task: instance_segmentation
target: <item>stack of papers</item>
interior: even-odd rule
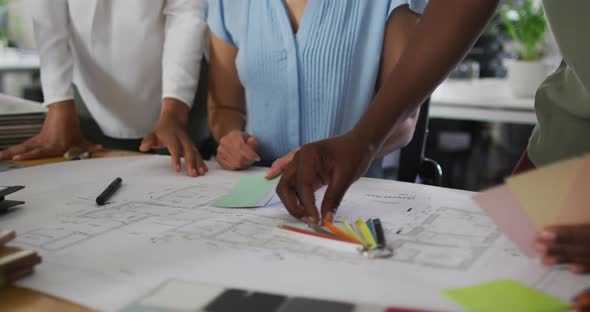
[[[46,110],[38,103],[2,94],[0,94],[0,151],[13,145],[18,144],[32,137],[40,132],[44,121]]]
[[[16,235],[14,231],[8,230],[4,231],[0,230],[0,287],[26,277],[34,272],[34,267],[41,262],[41,257],[36,252],[15,247],[6,246],[7,243],[14,239]]]
[[[590,222],[590,214],[587,209],[587,205],[590,201],[590,155],[583,157],[564,161],[529,172],[508,178],[505,184],[494,188],[474,196],[474,200],[495,222],[502,231],[529,257],[535,256],[534,243],[536,233],[549,225],[561,225],[584,224]]]

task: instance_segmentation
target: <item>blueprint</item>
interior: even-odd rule
[[[101,310],[117,310],[165,280],[173,278],[311,297],[388,305],[401,305],[435,309],[458,310],[457,306],[440,295],[440,290],[501,278],[513,278],[565,299],[590,283],[590,279],[559,270],[549,270],[522,255],[499,231],[494,224],[471,200],[472,193],[375,179],[362,179],[353,185],[343,201],[335,219],[381,218],[389,245],[394,248],[394,256],[388,259],[370,260],[353,253],[339,253],[273,235],[273,229],[282,224],[301,226],[276,199],[267,207],[244,209],[215,208],[209,205],[231,189],[241,176],[261,169],[239,172],[221,171],[213,162],[208,176],[191,178],[170,171],[168,158],[158,156],[87,160],[0,173],[0,180],[27,186],[18,199],[28,202],[24,207],[0,219],[0,228],[14,228],[17,232],[16,244],[39,252],[45,260],[36,274],[21,284]],[[95,196],[116,176],[122,177],[124,184],[106,206],[95,206]],[[316,195],[319,202],[323,195],[321,189]]]

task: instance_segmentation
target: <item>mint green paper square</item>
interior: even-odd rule
[[[278,177],[271,180],[267,180],[264,173],[260,174],[250,175],[241,177],[236,185],[224,196],[214,202],[212,206],[226,208],[236,208],[257,207],[259,202],[269,194],[267,193],[274,191],[274,187],[278,182]]]
[[[500,280],[468,287],[448,290],[443,291],[443,295],[451,299],[455,302],[463,306],[467,311],[474,312],[494,312],[498,311],[507,312],[559,312],[568,310],[569,304],[558,299],[526,286],[513,280]]]

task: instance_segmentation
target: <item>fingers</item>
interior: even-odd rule
[[[542,260],[543,264],[547,265],[570,264],[570,271],[577,273],[586,273],[590,271],[590,247],[587,242],[590,235],[590,225],[574,225],[572,226],[551,226],[544,229],[537,238],[535,246],[536,250],[543,255]]]
[[[329,179],[328,186],[322,202],[321,207],[322,219],[327,221],[332,222],[335,214],[341,202],[344,195],[348,189],[352,182],[352,181],[337,168],[336,168]]]
[[[545,241],[552,241],[557,242],[563,244],[567,244],[571,243],[580,244],[590,241],[590,225],[572,225],[570,226],[548,226],[541,232],[539,236]]]
[[[256,149],[259,145],[258,141],[255,137],[247,135],[240,131],[234,131],[222,138],[218,147],[217,156],[218,161],[223,168],[229,170],[239,170],[247,168],[257,161],[261,160],[260,156],[256,153]]]
[[[195,176],[201,175],[197,169],[197,158],[200,158],[200,155],[197,156],[198,153],[192,142],[188,136],[180,136],[179,139],[182,149],[182,155],[184,156],[185,166],[186,171],[188,176],[197,177]]]
[[[177,139],[172,139],[167,142],[165,142],[169,152],[171,156],[171,160],[173,169],[177,172],[181,172],[181,164],[180,157],[182,153],[182,149],[181,145]]]
[[[251,149],[255,151],[259,149],[260,143],[259,141],[255,136],[247,135],[246,143]]]
[[[30,149],[30,143],[31,142],[27,141],[23,143],[18,145],[13,146],[1,152],[0,159],[1,160],[12,160],[10,159],[18,160],[13,158],[16,157],[14,156],[25,153]]]
[[[305,210],[299,205],[298,200],[294,186],[295,180],[295,168],[288,168],[279,181],[277,185],[276,191],[279,197],[283,203],[285,207],[290,214],[297,219],[302,219],[305,215]]]
[[[273,179],[283,173],[292,160],[297,151],[298,150],[291,152],[285,156],[273,162],[272,166],[271,167],[267,172],[265,178],[268,179]]]
[[[140,145],[139,150],[142,152],[147,152],[154,148],[156,144],[157,140],[157,135],[153,132],[151,132],[144,136],[144,137]]]
[[[13,158],[15,160],[28,160],[42,158],[45,156],[42,149],[40,148],[34,148],[24,153],[15,155]]]
[[[303,208],[308,219],[308,222],[319,223],[319,215],[315,198],[315,191],[321,184],[319,177],[317,175],[314,164],[309,164],[305,166],[301,166],[297,168],[296,190],[296,194],[299,200],[300,204]]]
[[[186,135],[180,135],[179,140],[183,150],[182,154],[184,155],[185,164],[187,175],[195,177],[204,175],[207,171],[207,167],[203,161],[200,154],[194,145],[191,139]]]

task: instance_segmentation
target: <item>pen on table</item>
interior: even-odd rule
[[[107,200],[111,198],[114,194],[120,187],[122,183],[122,179],[119,177],[109,184],[109,185],[96,199],[96,203],[99,205],[104,205],[107,201]]]
[[[372,222],[374,226],[377,242],[377,248],[381,248],[381,249],[386,247],[386,243],[383,228],[380,219],[373,219]]]

